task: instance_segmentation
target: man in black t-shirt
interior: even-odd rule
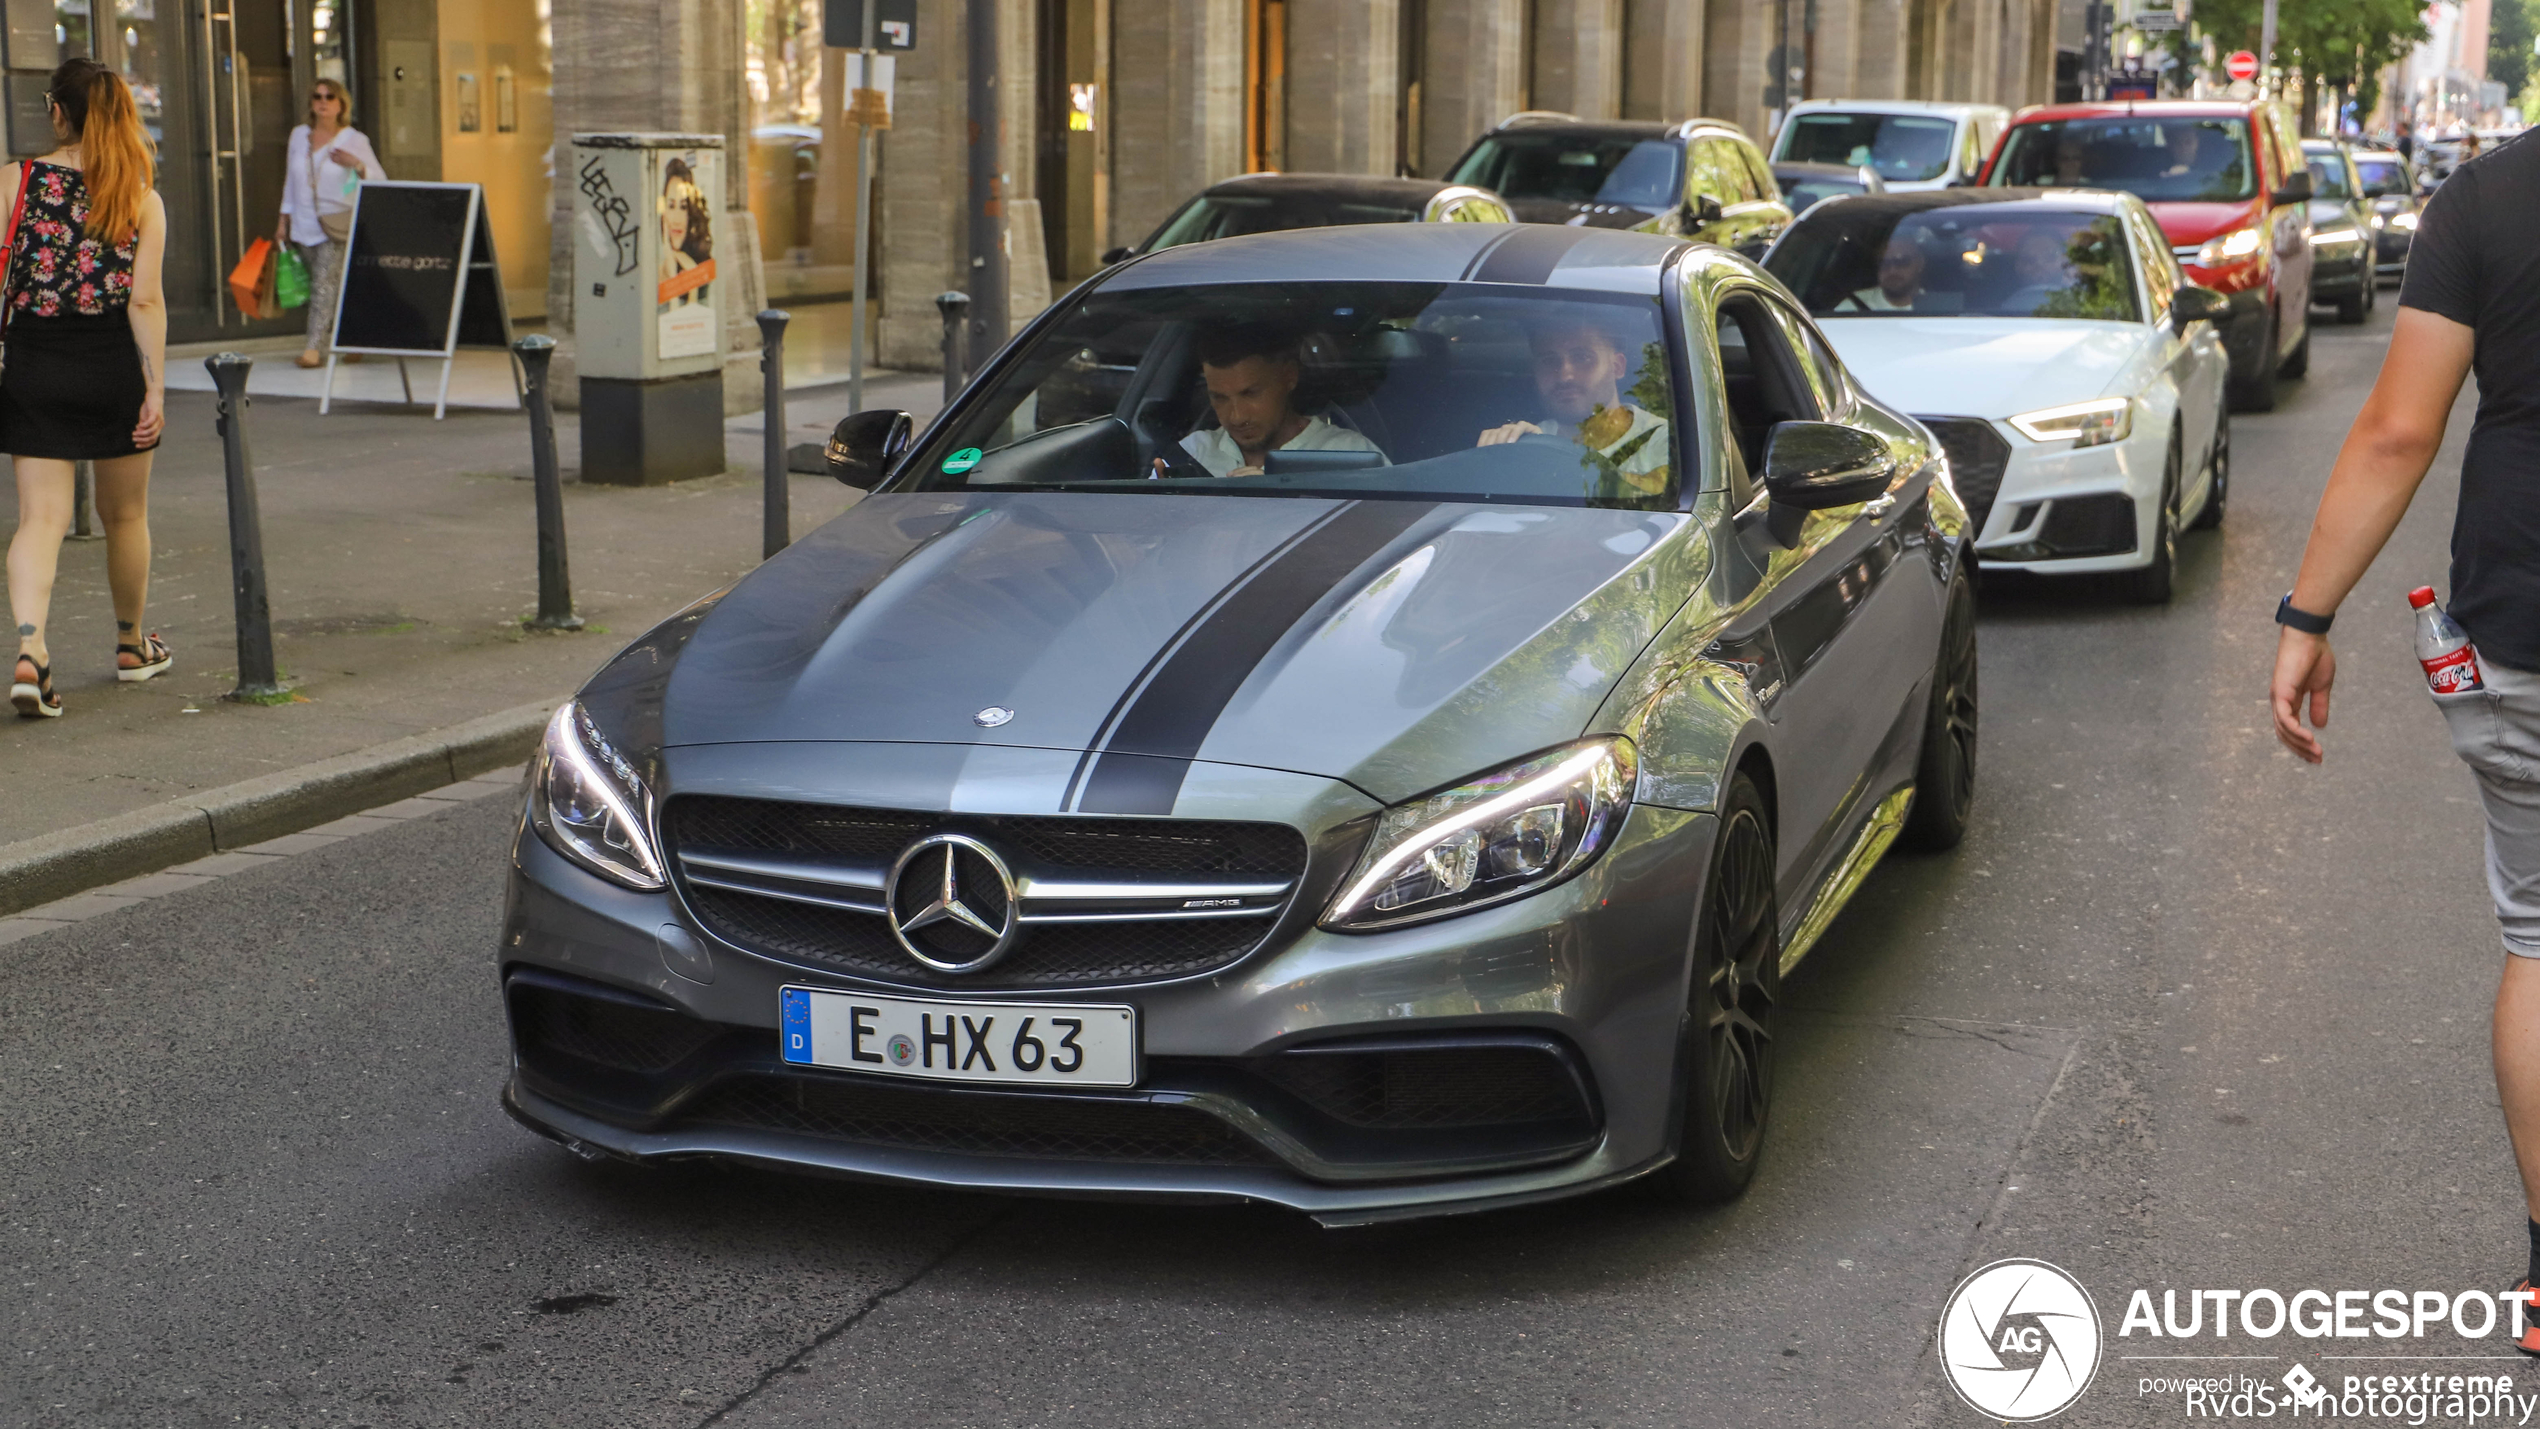
[[[2488,875],[2507,954],[2494,1012],[2494,1060],[2501,1100],[2529,1205],[2530,1272],[2518,1290],[2540,1284],[2540,240],[2540,142],[2525,137],[2459,167],[2429,202],[2413,245],[2390,346],[2378,380],[2344,443],[2318,510],[2295,587],[2279,604],[2280,639],[2271,692],[2276,735],[2301,758],[2318,764],[2336,665],[2325,637],[2334,612],[2385,544],[2428,471],[2464,378],[2475,369],[2480,398],[2463,463],[2452,543],[2451,610],[2476,648],[2486,688],[2437,696],[2458,752],[2475,773],[2488,823]],[[2540,1358],[2540,1311],[2529,1311],[2517,1347]]]

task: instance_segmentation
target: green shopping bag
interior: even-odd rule
[[[298,254],[286,246],[282,248],[276,261],[275,284],[276,301],[284,309],[298,308],[308,303],[311,291],[310,278],[305,264]]]

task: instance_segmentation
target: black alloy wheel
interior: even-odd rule
[[[1711,1204],[1736,1198],[1753,1178],[1767,1128],[1775,1062],[1774,1013],[1780,990],[1780,957],[1774,847],[1760,791],[1743,771],[1729,785],[1696,928],[1681,1060],[1681,1112],[1676,1159],[1651,1177],[1651,1189],[1680,1204]]]
[[[1979,726],[1976,600],[1972,581],[1962,561],[1948,594],[1940,652],[1936,661],[1910,814],[1899,839],[1907,848],[1923,852],[1942,852],[1961,843],[1969,824],[1975,790]]]
[[[2134,604],[2165,605],[2172,597],[2179,525],[2178,510],[2180,499],[2181,437],[2174,428],[2170,441],[2158,514],[2156,519],[2151,563],[2118,577],[2125,598]]]
[[[2336,305],[2338,320],[2342,325],[2356,325],[2364,322],[2372,306],[2371,296],[2373,283],[2368,270],[2359,281],[2357,293],[2337,299]]]
[[[2231,440],[2229,415],[2226,411],[2219,414],[2213,442],[2208,458],[2210,478],[2206,502],[2191,529],[2217,529],[2224,521],[2229,487]]]
[[[2271,316],[2255,370],[2246,376],[2235,374],[2228,380],[2228,403],[2233,412],[2272,412],[2277,404],[2276,386],[2281,356],[2278,345],[2279,329]]]

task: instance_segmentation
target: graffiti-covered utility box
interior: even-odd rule
[[[721,217],[723,138],[714,134],[606,133],[574,135],[572,148],[574,331],[583,416],[583,480],[652,485],[723,470],[722,282],[717,271],[717,220]]]

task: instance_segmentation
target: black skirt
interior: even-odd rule
[[[5,347],[5,368],[0,368],[0,454],[70,460],[100,460],[136,454],[133,434],[148,387],[126,310],[95,316],[11,317],[0,337]]]

